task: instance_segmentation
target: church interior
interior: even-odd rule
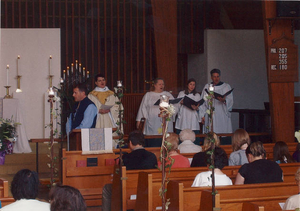
[[[294,1],[209,0],[12,0],[1,0],[1,36],[0,81],[2,88],[2,95],[0,99],[0,118],[12,118],[21,123],[18,130],[19,139],[25,139],[26,144],[16,141],[13,154],[5,156],[5,164],[0,166],[0,198],[3,206],[13,202],[10,185],[16,172],[25,168],[38,172],[41,184],[39,199],[48,200],[49,188],[53,181],[76,187],[83,195],[89,210],[102,210],[102,192],[105,184],[111,183],[117,192],[112,198],[112,210],[154,210],[162,208],[158,192],[161,173],[151,170],[144,174],[133,170],[120,169],[122,176],[128,178],[118,183],[113,181],[118,179],[114,167],[115,160],[122,152],[118,148],[107,154],[82,154],[81,149],[80,130],[73,131],[69,138],[66,133],[66,122],[74,103],[73,94],[74,83],[84,82],[91,92],[95,87],[95,75],[100,74],[105,76],[107,86],[112,90],[118,90],[118,82],[122,83],[123,126],[123,134],[126,140],[130,132],[136,129],[136,119],[140,105],[145,94],[153,89],[153,79],[158,78],[164,79],[165,89],[176,98],[180,92],[186,88],[186,82],[191,78],[195,79],[197,93],[201,94],[202,88],[211,82],[210,70],[216,68],[221,70],[220,79],[234,87],[233,93],[234,103],[231,111],[232,131],[242,128],[248,132],[252,141],[260,141],[264,143],[267,159],[273,159],[273,147],[276,142],[281,141],[286,143],[291,154],[295,151],[298,143],[294,131],[300,131],[300,83],[298,50],[300,45],[300,2]],[[279,164],[283,171],[285,186],[250,186],[256,193],[261,192],[261,200],[237,198],[226,196],[228,189],[221,187],[217,206],[225,210],[281,210],[279,204],[295,193],[298,187],[294,181],[296,171],[300,167],[299,163]],[[193,195],[189,191],[191,180],[204,168],[192,167],[185,174],[176,169],[170,174],[167,195],[171,200],[170,210],[212,210],[202,204],[206,196],[206,189],[197,189]],[[219,134],[222,147],[229,156],[232,151],[232,132]],[[240,166],[226,166],[224,172],[234,181]],[[96,166],[80,167],[82,161],[93,158],[97,160]],[[289,49],[285,53],[285,61],[278,57],[278,52],[274,53],[273,49]],[[148,149],[159,158],[161,148]],[[78,144],[72,151],[68,151],[69,141]],[[145,139],[162,138],[162,135],[146,135]],[[55,154],[55,162],[49,169],[49,158]],[[203,140],[206,135],[202,128],[199,134],[195,135]],[[57,92],[54,98],[49,95],[50,86]],[[152,184],[148,187],[142,181],[149,181],[150,176]],[[186,157],[192,159],[194,154],[184,153]],[[267,194],[278,189],[278,195]],[[53,147],[49,151],[49,145],[54,141]],[[54,177],[51,172],[55,164]],[[241,195],[246,198],[245,190]],[[289,13],[292,9],[297,13]],[[22,92],[14,91],[22,88]],[[124,152],[130,152],[126,147]]]

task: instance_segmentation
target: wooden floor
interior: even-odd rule
[[[0,178],[6,179],[9,183],[9,187],[14,176],[19,170],[24,169],[29,169],[36,172],[36,143],[30,143],[30,148],[31,146],[32,152],[30,153],[5,155],[5,164],[0,166]],[[48,194],[49,196],[50,170],[47,165],[49,159],[47,155],[49,151],[48,149],[48,145],[43,143],[39,143],[39,159],[38,157],[39,163],[38,167],[39,173],[39,177],[41,181],[40,191],[39,192],[38,199],[42,201],[49,201]],[[60,144],[55,144],[54,147],[55,156],[57,156],[59,161],[61,160],[60,149],[61,148]],[[101,211],[101,207],[88,207],[87,211]],[[59,162],[57,165],[59,170],[58,179],[60,178],[60,172],[61,172]],[[12,196],[11,192],[9,190],[9,196]]]

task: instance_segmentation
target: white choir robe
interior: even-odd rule
[[[213,131],[216,133],[232,133],[231,113],[229,112],[232,110],[233,104],[233,95],[232,93],[225,97],[226,101],[226,104],[221,102],[217,99],[213,99],[213,105],[215,108],[215,110],[213,114]],[[206,112],[207,108],[208,110],[208,105],[207,100],[200,109],[199,115],[201,119],[205,115],[205,119],[204,132],[207,133],[207,127],[209,124],[209,120],[208,115]],[[215,92],[220,94],[222,95],[231,90],[230,84],[224,83],[222,85],[214,86],[215,90]],[[209,89],[209,84],[206,84],[202,91],[201,96],[201,98],[203,98],[205,94],[205,89]]]
[[[179,109],[177,118],[175,126],[176,129],[185,130],[183,129],[200,130],[200,127],[199,122],[201,122],[201,120],[196,110],[192,110],[183,105],[180,104],[180,108]],[[194,95],[191,93],[187,95],[184,92],[186,91],[181,91],[178,96],[178,98],[184,97],[186,96],[194,100],[195,101],[200,101],[201,97],[200,94],[197,93]]]
[[[157,100],[160,99],[160,95],[165,95],[171,97],[168,99],[174,99],[174,98],[168,91],[164,91],[160,93],[152,92],[147,92],[144,96],[140,105],[138,113],[136,119],[136,121],[140,121],[143,116],[146,120],[144,129],[143,133],[146,135],[162,135],[158,133],[158,129],[162,127],[162,121],[160,117],[158,116],[160,112],[160,110],[158,105],[154,105]],[[173,132],[173,123],[175,119],[175,114],[174,114],[171,119],[172,120],[168,122],[168,132]],[[176,110],[176,105],[175,108]]]

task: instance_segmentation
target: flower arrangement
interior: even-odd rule
[[[17,139],[16,129],[19,124],[20,126],[20,123],[16,122],[13,121],[13,118],[9,119],[5,119],[1,118],[0,121],[0,152],[4,153],[5,154],[11,154],[13,150],[13,147],[12,142],[15,142]]]

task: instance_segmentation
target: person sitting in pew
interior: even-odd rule
[[[300,168],[299,168],[296,173],[295,175],[295,179],[298,186],[298,191],[299,193],[290,197],[287,199],[283,208],[283,210],[295,210],[296,208],[300,208]]]
[[[127,154],[125,154],[122,156],[124,167],[125,165],[127,170],[138,169],[152,169],[156,168],[157,164],[157,159],[154,153],[148,151],[143,147],[145,143],[144,136],[144,135],[141,131],[137,130],[130,132],[128,139],[128,145],[131,151],[131,153]]]
[[[57,185],[53,187],[52,187],[49,194],[50,201],[51,207],[51,211],[86,211],[87,207],[84,199],[79,190],[73,187],[65,185]]]
[[[227,185],[232,185],[232,182],[230,178],[225,174],[221,171],[224,167],[228,165],[228,160],[226,152],[221,148],[220,147],[216,147],[214,153],[214,168],[215,166],[214,172],[215,184],[216,186]],[[210,168],[209,171],[199,173],[195,178],[192,187],[211,186],[212,186],[212,172]],[[209,154],[206,154],[207,165],[208,167],[212,164],[211,162],[211,158]]]
[[[189,158],[187,158],[183,156],[178,153],[178,144],[179,142],[178,135],[174,133],[169,133],[166,139],[166,141],[171,143],[171,148],[169,154],[170,156],[174,161],[172,165],[172,168],[181,168],[190,167],[190,163],[188,159]],[[158,165],[159,169],[161,167],[161,163],[159,160]],[[171,162],[165,162],[168,164]]]
[[[266,159],[266,152],[261,141],[251,143],[246,150],[246,154],[248,158],[249,163],[245,164],[240,168],[238,173],[236,177],[235,184],[245,184],[264,183],[279,182],[283,182],[283,173],[281,168],[276,162]]]
[[[242,164],[248,163],[248,160],[245,151],[251,141],[250,140],[249,134],[243,129],[237,129],[234,133],[232,137],[232,147],[233,151],[230,155],[229,160],[229,166],[244,165]]]
[[[128,137],[128,145],[131,150],[131,153],[125,154],[122,157],[124,166],[126,166],[126,170],[141,169],[153,169],[157,167],[157,159],[154,153],[148,151],[144,149],[145,140],[144,139],[144,135],[142,131],[136,130],[130,133]],[[105,211],[110,211],[111,209],[112,186],[112,185],[113,184],[107,184],[103,187],[102,198],[102,210]]]
[[[282,141],[277,141],[279,142],[276,142],[273,148],[273,160],[279,164],[282,163],[291,163],[295,162],[295,161],[291,155],[289,151],[288,147],[286,143]]]
[[[179,137],[182,142],[178,147],[178,148],[180,151],[180,153],[197,153],[202,151],[202,147],[198,145],[194,144],[194,142],[196,139],[195,132],[190,129],[184,129],[179,133]]]
[[[206,157],[205,159],[206,153],[207,151],[211,150],[211,143],[207,135],[204,140],[203,149],[204,151],[197,153],[194,155],[192,160],[191,167],[203,167],[207,166]],[[220,141],[218,137],[215,133],[213,133],[213,137],[215,140],[215,145],[216,147],[220,145]]]
[[[11,184],[11,192],[13,196],[13,197],[16,201],[2,208],[1,211],[14,211],[18,210],[27,211],[50,211],[50,205],[49,203],[40,201],[36,199],[38,194],[39,188],[39,178],[37,172],[29,170],[30,169],[22,169],[16,173]]]

